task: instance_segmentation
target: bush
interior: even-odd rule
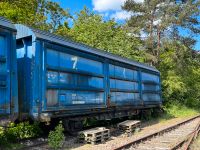
[[[29,138],[39,136],[41,133],[41,129],[39,127],[38,123],[30,124],[28,123],[30,122],[21,122],[23,123],[16,124],[12,123],[4,130],[0,128],[0,140],[3,139],[5,140],[3,141],[12,142],[17,142],[17,140]]]
[[[49,147],[53,148],[54,149],[58,149],[62,147],[65,139],[64,132],[63,134],[64,129],[62,125],[62,122],[61,122],[56,126],[54,131],[50,131],[49,135],[48,136],[48,143]]]
[[[4,145],[7,141],[6,140],[4,132],[5,132],[4,128],[2,127],[0,127],[0,145]]]

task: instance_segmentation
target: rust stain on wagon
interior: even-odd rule
[[[47,106],[51,106],[49,107],[53,106],[58,105],[58,91],[56,90],[49,90],[46,92],[47,102]]]
[[[109,94],[106,101],[106,104],[108,108],[111,107],[113,107],[117,105],[115,103],[111,101],[111,95]]]

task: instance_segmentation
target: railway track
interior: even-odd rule
[[[171,126],[155,132],[151,134],[147,135],[116,148],[113,150],[123,150],[125,149],[132,150],[174,150],[176,149],[187,150],[191,142],[197,135],[200,129],[200,115],[193,117]]]

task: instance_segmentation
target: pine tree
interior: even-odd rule
[[[154,57],[152,57],[151,63],[155,65],[159,62],[160,52],[160,48],[162,43],[162,39],[166,38],[171,39],[174,32],[172,31],[179,29],[184,29],[188,30],[192,34],[199,34],[200,30],[197,25],[199,25],[200,23],[198,19],[198,15],[200,14],[199,5],[200,7],[200,1],[192,0],[182,0],[178,1],[170,0],[144,0],[144,2],[138,3],[133,0],[127,0],[122,7],[123,9],[132,13],[132,16],[128,22],[129,27],[138,28],[146,37],[146,44],[147,52]],[[178,37],[182,40],[184,44],[193,44],[196,42],[191,37],[183,38],[179,32]]]

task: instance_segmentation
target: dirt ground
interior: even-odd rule
[[[77,150],[111,150],[120,146],[124,144],[125,143],[127,143],[137,139],[143,136],[148,135],[162,129],[170,126],[186,119],[188,118],[175,118],[163,122],[149,121],[151,122],[142,123],[142,127],[140,131],[133,134],[132,136],[128,137],[123,134],[119,133],[111,127],[111,138],[107,141],[104,143],[99,144],[97,145],[85,144],[77,142],[77,138],[72,136],[67,136],[65,141],[63,150],[72,150],[70,149]],[[197,141],[194,144],[194,146],[191,146],[191,150],[200,150],[200,136]],[[30,148],[33,150],[45,150],[49,149],[47,145],[40,147]]]
[[[77,141],[66,141],[65,144],[65,148],[66,150],[70,149],[79,150],[111,150],[124,144],[125,143],[130,142],[141,137],[142,136],[150,134],[158,130],[160,130],[164,128],[172,125],[183,120],[183,118],[177,118],[166,121],[158,123],[159,122],[147,123],[142,124],[142,128],[141,131],[138,132],[133,134],[132,136],[128,137],[122,134],[121,135],[117,134],[112,134],[110,140],[105,142],[105,143],[100,144],[96,145],[86,144],[79,144],[75,142]]]

